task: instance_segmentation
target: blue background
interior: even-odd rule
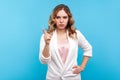
[[[88,64],[84,72],[81,73],[82,77],[82,80],[120,80],[120,48],[120,0],[70,0],[18,0],[0,0],[0,80],[45,80],[45,78],[47,67],[46,65],[42,65],[39,61],[38,57],[39,53],[39,41],[42,33],[42,29],[47,28],[49,16],[51,13],[54,7],[58,4],[63,3],[69,6],[73,15],[74,21],[75,19],[75,24],[76,28],[80,30],[88,40],[91,44],[93,47],[93,56],[88,63]],[[82,59],[82,52],[80,48],[79,50],[79,56],[78,61],[80,65],[80,63]]]

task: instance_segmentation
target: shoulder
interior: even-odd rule
[[[80,30],[76,30],[77,35],[82,35],[82,32]]]
[[[80,39],[85,39],[85,37],[80,30],[76,30],[77,38]]]

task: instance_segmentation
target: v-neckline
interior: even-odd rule
[[[68,39],[63,42],[61,42],[57,41],[58,51],[60,56],[63,63],[64,64],[65,64],[68,56],[69,48],[69,44]]]
[[[57,54],[59,58],[61,63],[62,63],[62,64],[64,68],[67,63],[69,58],[70,48],[70,43],[68,33],[68,32],[67,30],[66,35],[68,42],[69,45],[68,50],[68,55],[67,55],[65,63],[64,64],[58,50],[58,43],[57,36],[57,32],[55,31],[56,40],[56,44]]]

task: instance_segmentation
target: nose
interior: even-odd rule
[[[60,21],[60,23],[64,22],[63,18],[61,18]]]

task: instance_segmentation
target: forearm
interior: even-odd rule
[[[84,56],[82,62],[80,66],[84,68],[86,67],[84,66],[86,66],[88,61],[90,57],[88,56]]]
[[[49,44],[46,44],[44,48],[42,53],[45,58],[48,58],[50,56],[49,51]]]
[[[73,66],[73,69],[76,69],[72,72],[75,74],[77,74],[84,70],[85,67],[89,59],[89,57],[88,56],[84,56],[82,62],[80,66],[77,65]]]

